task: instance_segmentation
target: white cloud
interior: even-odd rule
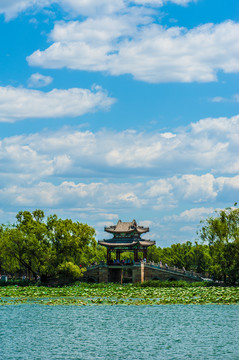
[[[145,227],[149,227],[154,223],[150,220],[142,220],[144,221],[139,221],[138,225],[139,224],[141,226]]]
[[[192,201],[197,203],[212,200],[217,196],[219,190],[222,190],[216,184],[214,176],[211,174],[205,174],[200,176],[196,175],[190,175],[184,175],[180,178],[174,178],[172,179],[175,184],[178,192],[182,193],[183,198],[188,199]]]
[[[32,183],[22,182],[18,181],[16,186],[16,180],[13,184],[6,184],[0,188],[0,200],[6,207],[11,206],[32,207],[37,206],[45,208],[49,207],[71,209],[76,208],[80,213],[79,204],[84,213],[94,210],[103,220],[112,221],[119,218],[121,213],[136,211],[136,209],[144,210],[146,215],[148,211],[161,210],[164,223],[170,221],[179,222],[190,222],[197,221],[213,212],[213,205],[210,207],[201,206],[201,207],[185,210],[178,215],[165,216],[165,214],[170,208],[172,210],[167,197],[163,198],[164,207],[155,209],[155,205],[157,198],[150,198],[147,194],[150,184],[144,181],[131,183],[127,182],[82,182],[64,181],[59,184],[54,184],[49,181],[43,181]],[[238,176],[231,179],[224,177],[223,184],[217,194],[222,200],[224,192],[224,203],[230,201],[231,204],[237,200],[239,193]],[[177,191],[181,179],[178,176],[177,179],[168,177],[167,181],[172,184],[171,198],[177,203],[175,210],[179,208],[179,203],[188,204],[192,207],[194,198],[188,198],[186,203],[183,196],[188,190],[189,184],[181,182],[181,191]],[[211,202],[208,198],[204,198],[204,204],[215,204],[216,198],[214,197]],[[218,178],[214,178],[215,187],[222,179]],[[204,182],[203,175],[201,181]],[[113,213],[117,212],[117,216]]]
[[[196,232],[196,231],[195,227],[191,226],[184,226],[180,228],[179,231],[182,232],[190,232],[194,231],[195,234]]]
[[[199,0],[132,0],[135,2],[133,3],[144,5],[158,6],[162,6],[168,2],[170,2],[174,3],[178,5],[184,6],[189,4],[191,2],[196,2]]]
[[[41,8],[45,6],[47,6],[53,1],[49,0],[0,0],[0,13],[4,14],[7,21],[14,18],[20,13],[30,8],[34,9]]]
[[[161,198],[162,194],[163,196],[170,195],[172,190],[173,190],[172,184],[167,180],[169,179],[160,179],[155,181],[156,180],[150,181],[148,183],[149,189],[148,189],[146,194],[151,198]]]
[[[64,0],[0,0],[0,13],[4,14],[7,21],[16,17],[18,14],[27,10],[32,10],[36,11],[42,8],[47,7],[53,4],[57,3],[66,11],[73,16],[81,15],[86,16],[100,16],[104,14],[112,14],[124,10],[124,12],[132,2],[137,5],[144,5],[158,7],[162,6],[169,1],[178,5],[184,6],[191,2],[195,2],[198,0],[132,0],[134,1],[126,0],[119,0],[115,1],[109,0]]]
[[[187,210],[184,211],[178,215],[174,215],[165,217],[163,220],[167,222],[167,221],[184,222],[193,222],[197,221],[197,222],[204,218],[213,213],[215,209],[211,207],[209,208],[201,207],[199,208],[194,208]]]
[[[223,97],[218,96],[213,98],[210,100],[213,102],[219,103],[222,102],[226,102],[227,100],[227,99]]]
[[[180,181],[180,177],[164,179],[172,184],[171,197],[177,205],[175,208],[171,208],[167,197],[162,199],[163,206],[155,208],[155,204],[157,200],[148,196],[147,192],[152,184],[143,181],[131,183],[122,181],[112,182],[107,182],[103,181],[99,182],[82,182],[64,181],[58,184],[54,184],[49,180],[32,183],[22,182],[15,175],[15,183],[1,186],[0,191],[0,201],[5,210],[4,217],[6,212],[15,209],[26,209],[42,208],[49,213],[56,213],[60,216],[73,218],[78,220],[87,219],[87,223],[97,227],[97,233],[100,238],[104,237],[103,231],[103,227],[108,224],[116,223],[119,218],[127,221],[136,218],[139,210],[145,219],[155,216],[154,221],[141,221],[139,225],[149,226],[152,232],[147,236],[153,240],[160,239],[160,245],[170,245],[173,241],[181,242],[187,240],[193,240],[195,237],[195,228],[190,224],[195,224],[199,225],[200,221],[212,214],[216,206],[215,197],[211,203],[212,207],[208,207],[208,200],[205,200],[205,205],[197,208],[192,208],[192,201],[188,198],[186,203],[182,193],[187,193],[188,183],[181,182],[180,186],[183,187],[179,193],[178,188]],[[225,206],[231,205],[238,198],[239,194],[238,176],[231,178],[213,178],[216,185],[219,181],[222,185],[219,196],[224,194],[224,200]],[[179,210],[188,205],[189,206],[178,214]]]
[[[167,139],[173,138],[176,137],[176,134],[173,134],[169,132],[165,132],[167,133],[162,133],[161,136]]]
[[[73,15],[77,15],[78,14],[86,16],[99,16],[103,14],[111,14],[116,12],[126,7],[126,1],[124,0],[119,0],[115,1],[109,0],[80,0],[82,1],[76,0],[55,0],[56,3],[59,3],[62,7]]]
[[[104,228],[106,225],[108,227],[114,225],[114,223],[110,221],[99,221],[101,222],[97,222],[97,227],[102,228]]]
[[[235,190],[239,190],[239,175],[237,175],[237,176],[229,178],[227,177],[222,177],[218,178],[218,181],[221,185],[229,187]]]
[[[106,110],[113,104],[115,100],[108,97],[106,92],[99,87],[96,87],[92,90],[76,88],[68,89],[67,90],[55,89],[49,92],[44,92],[37,90],[31,90],[23,88],[16,88],[8,86],[6,87],[0,87],[0,122],[13,122],[24,119],[31,118],[51,118],[68,116],[73,117],[79,116],[89,112],[92,112],[100,110]]]
[[[115,1],[109,0],[101,0],[100,2],[97,0],[86,0],[82,1],[76,0],[56,0],[63,8],[73,14],[78,14],[86,16],[98,16],[104,14],[112,14],[124,10],[124,11],[132,4],[139,5],[143,5],[157,7],[161,7],[165,4],[169,2],[179,5],[184,6],[192,2],[196,2],[199,0],[119,0]]]
[[[221,103],[220,102],[222,103],[225,102],[239,102],[239,94],[234,94],[233,96],[229,98],[218,96],[211,99],[210,98],[211,102]]]
[[[197,175],[189,174],[185,174],[187,175],[168,177],[170,178],[156,180],[152,180],[147,183],[147,187],[145,194],[148,199],[155,209],[161,209],[166,206],[169,207],[174,207],[178,206],[179,202],[189,203],[200,203],[211,202],[215,201],[217,197],[223,190],[224,186],[223,182],[220,178],[216,178],[210,174]]]
[[[238,158],[239,128],[239,116],[234,118],[203,119],[187,127],[173,130],[174,137],[158,133],[143,133],[133,130],[120,132],[100,131],[96,133],[69,128],[64,128],[56,132],[44,131],[40,133],[5,138],[0,141],[0,156],[2,173],[0,173],[0,202],[6,211],[17,209],[41,207],[50,213],[57,212],[59,216],[83,219],[97,228],[98,237],[103,237],[103,226],[110,222],[116,222],[118,218],[126,220],[136,218],[140,212],[140,219],[154,219],[149,225],[154,235],[148,234],[151,239],[160,238],[160,245],[169,245],[173,242],[195,239],[195,231],[185,227],[193,223],[198,224],[202,218],[207,217],[218,204],[232,205],[239,197],[239,162]],[[112,161],[112,150],[120,151],[116,162]]]
[[[227,73],[234,73],[239,71],[239,64],[238,60],[239,52],[237,41],[239,34],[239,24],[231,21],[218,24],[205,24],[189,30],[185,28],[174,27],[168,28],[149,22],[153,20],[148,17],[125,15],[97,18],[98,19],[89,18],[82,22],[57,23],[50,37],[54,42],[49,48],[43,51],[38,50],[28,57],[29,64],[46,68],[61,68],[65,66],[72,69],[92,71],[105,71],[112,75],[131,74],[135,79],[153,83],[176,81],[181,82],[190,82],[195,81],[202,82],[215,81],[217,77],[217,71],[221,70]]]
[[[0,201],[9,200],[8,204],[14,204],[24,206],[33,206],[37,203],[40,206],[47,207],[51,206],[56,207],[60,206],[75,207],[80,204],[87,208],[94,206],[101,209],[103,207],[108,208],[120,207],[124,206],[131,207],[142,205],[143,200],[138,198],[134,193],[134,186],[127,183],[115,184],[111,183],[93,182],[88,184],[82,183],[77,183],[70,181],[64,181],[59,185],[55,185],[49,182],[40,182],[30,187],[14,185],[12,185],[0,190]],[[129,188],[132,191],[129,193]]]
[[[78,129],[64,128],[56,132],[46,132],[5,138],[0,141],[0,156],[4,169],[3,179],[13,174],[13,180],[16,174],[24,181],[28,180],[45,179],[46,176],[76,178],[94,176],[98,178],[110,177],[115,178],[119,176],[124,177],[140,176],[148,180],[154,178],[160,179],[149,181],[146,191],[147,197],[157,199],[155,206],[162,205],[166,197],[171,201],[172,189],[176,187],[178,192],[185,200],[190,199],[196,202],[208,200],[212,201],[220,191],[221,183],[213,181],[215,176],[238,175],[239,171],[239,116],[230,118],[204,119],[173,132],[177,135],[173,137],[166,137],[159,133],[147,133],[132,131],[113,132],[105,130],[94,133],[89,131],[82,131]],[[128,195],[128,201],[133,201],[133,197]],[[187,188],[186,192],[179,189]]]
[[[99,216],[105,219],[114,221],[119,219],[119,216],[117,214],[105,213],[100,213]],[[113,223],[112,224],[113,226]]]
[[[28,81],[28,86],[31,87],[36,87],[38,88],[46,86],[52,83],[53,79],[51,76],[45,76],[39,73],[35,73],[31,75]]]

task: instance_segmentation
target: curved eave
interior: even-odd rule
[[[136,232],[140,234],[144,233],[149,232],[149,228],[138,228],[126,230],[120,230],[120,231],[115,229],[105,228],[104,230],[109,233],[117,234],[118,233],[132,233],[136,231]]]
[[[154,241],[147,240],[143,241],[139,241],[139,244],[142,246],[150,246],[155,245],[156,242]]]
[[[146,246],[148,247],[149,246],[155,245],[155,241],[147,240],[142,240],[140,241],[135,241],[128,243],[123,243],[125,242],[119,243],[121,242],[116,243],[118,242],[99,241],[98,240],[98,244],[103,246],[110,247],[121,247],[119,246],[126,247],[134,247],[135,245],[139,245],[143,247]]]
[[[140,233],[144,233],[149,232],[149,228],[137,228],[137,232]]]
[[[123,243],[113,243],[102,241],[98,241],[99,246],[100,245],[112,247],[125,246],[131,247],[137,244],[137,242]]]

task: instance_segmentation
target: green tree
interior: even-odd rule
[[[51,252],[52,252],[50,261],[48,265],[48,273],[55,274],[59,271],[62,273],[62,269],[67,269],[66,273],[69,273],[69,269],[73,267],[68,264],[70,263],[74,265],[74,269],[78,266],[78,271],[82,276],[82,272],[87,265],[91,262],[95,255],[96,251],[95,230],[86,224],[75,222],[69,219],[64,220],[60,219],[55,215],[50,215],[47,220],[47,224],[48,234],[51,246]]]
[[[234,285],[239,277],[239,210],[236,206],[236,202],[233,208],[227,208],[223,210],[216,211],[214,215],[206,219],[199,233],[201,239],[209,245],[210,253],[212,260],[212,264],[210,268],[211,273],[214,275],[215,279],[222,280],[226,283]]]
[[[24,270],[36,278],[39,274],[43,280],[50,277],[65,276],[74,278],[82,276],[85,267],[97,253],[96,241],[94,237],[95,231],[92,227],[68,219],[64,220],[60,219],[55,215],[50,215],[44,223],[45,216],[43,210],[36,210],[31,213],[28,211],[20,211],[16,216],[16,224],[9,226],[2,226],[0,229],[0,259],[2,268],[11,273]]]
[[[191,242],[187,241],[186,243],[180,244],[173,244],[171,247],[171,259],[169,259],[169,263],[178,267],[178,268],[182,268],[184,267],[188,270],[192,268],[193,262],[193,247]]]
[[[156,245],[155,245],[148,247],[148,260],[151,261],[156,262],[154,263],[159,263],[161,259],[161,254],[162,252],[160,247],[156,247]]]
[[[26,270],[36,278],[40,274],[48,259],[49,251],[49,242],[47,238],[47,230],[46,226],[42,221],[45,214],[40,210],[36,210],[32,213],[26,211],[18,213],[16,217],[17,221],[15,225],[3,227],[3,230],[1,244],[1,250],[3,262],[3,267],[10,272],[15,272],[21,270]]]
[[[193,262],[192,267],[195,272],[199,273],[204,274],[208,273],[209,270],[211,265],[211,259],[209,246],[205,244],[198,244],[196,241],[195,244],[193,247]]]

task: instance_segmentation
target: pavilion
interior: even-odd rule
[[[134,262],[139,262],[139,252],[143,252],[143,258],[147,260],[147,248],[155,244],[155,241],[147,240],[141,238],[142,234],[149,232],[149,228],[137,225],[136,221],[134,220],[131,222],[122,222],[120,219],[117,224],[109,227],[105,227],[105,231],[112,234],[114,238],[97,241],[99,242],[97,243],[107,248],[107,264],[110,264],[112,262],[111,257],[112,250],[116,252],[116,260],[120,263],[120,257],[121,253],[126,251],[130,251],[134,252]]]

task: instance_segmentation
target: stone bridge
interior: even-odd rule
[[[200,275],[192,272],[184,271],[180,269],[169,267],[170,268],[161,267],[158,265],[153,265],[155,264],[140,262],[142,263],[138,263],[129,265],[107,265],[105,264],[95,265],[88,267],[83,279],[84,281],[91,282],[105,282],[105,283],[109,282],[130,283],[143,282],[149,280],[173,281],[178,280],[182,280],[190,282],[197,281],[202,281],[203,279]]]

